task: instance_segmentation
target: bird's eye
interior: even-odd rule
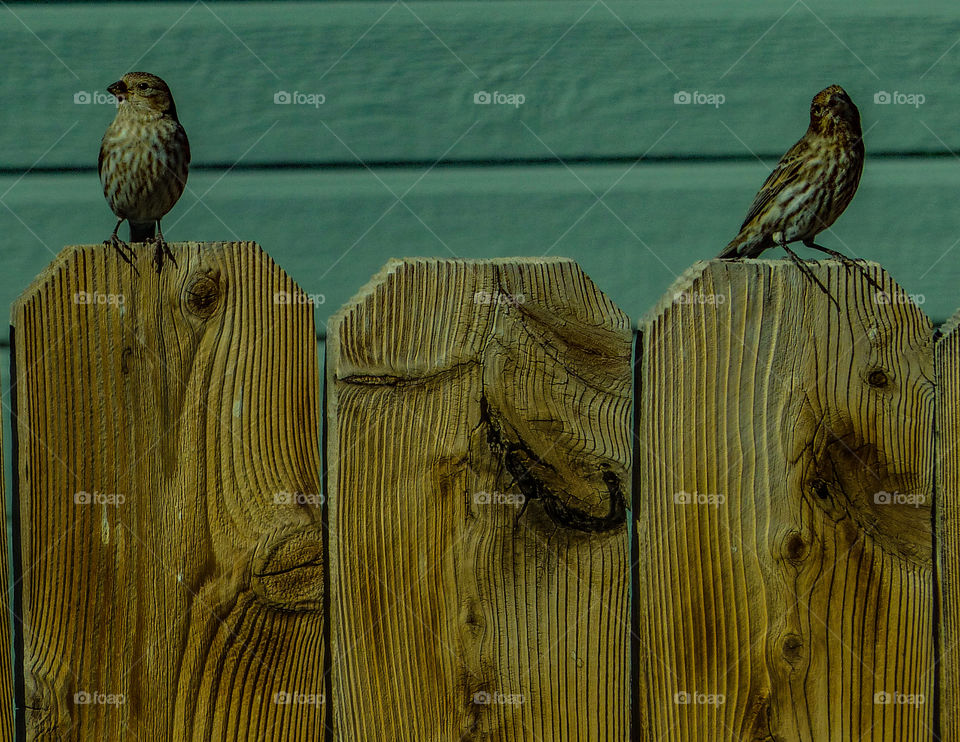
[[[144,91],[148,89],[148,84],[144,82],[142,82],[137,84],[137,89],[141,91]]]

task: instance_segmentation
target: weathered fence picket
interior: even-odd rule
[[[936,550],[939,609],[937,637],[940,689],[939,701],[941,738],[946,742],[960,741],[960,509],[958,499],[960,488],[960,383],[960,312],[941,329],[942,337],[937,341],[935,350],[937,402],[936,474],[937,478],[936,529]]]
[[[0,583],[8,610],[0,611],[0,739],[13,741],[15,729],[14,700],[14,678],[11,648],[12,636],[11,620],[13,616],[13,595],[11,590],[6,519],[4,519],[4,526],[0,531]],[[3,512],[7,512],[7,497],[5,479],[0,470],[0,501],[3,505]],[[0,436],[0,451],[3,450],[1,434]]]
[[[840,310],[784,260],[694,265],[641,323],[635,360],[629,320],[572,261],[562,259],[392,260],[330,321],[326,355],[325,507],[320,487],[319,385],[312,305],[289,278],[253,243],[182,243],[159,279],[145,252],[134,271],[101,245],[67,248],[13,307],[14,555],[19,725],[27,739],[570,740],[933,740],[960,740],[960,678],[957,516],[960,336],[953,322],[936,345],[930,322],[877,265],[865,268],[885,289],[832,261],[811,266],[839,303]],[[938,492],[935,542],[931,509]]]
[[[631,380],[629,321],[572,262],[563,260],[442,261],[426,259],[390,262],[331,322],[327,345],[332,690],[338,740],[625,740],[628,721],[629,562],[625,510],[629,501]]]
[[[144,250],[137,275],[102,245],[67,248],[12,308],[16,375],[14,476],[20,503],[18,589],[22,590],[25,733],[31,739],[318,739],[324,724],[322,574],[319,486],[318,374],[312,306],[298,302],[299,290],[254,243],[174,244],[179,269],[168,264],[159,280]]]
[[[813,269],[839,302],[839,311],[788,262],[748,261],[742,264],[699,263],[680,279],[643,325],[644,354],[640,398],[638,525],[640,552],[640,631],[648,648],[639,674],[647,678],[646,696],[637,699],[648,715],[650,740],[931,740],[934,667],[931,505],[933,489],[933,331],[926,317],[875,264],[869,269],[885,289],[880,294],[857,272],[846,273],[838,263],[822,263]]]

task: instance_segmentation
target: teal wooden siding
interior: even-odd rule
[[[804,131],[810,96],[829,82],[843,83],[862,111],[869,159],[858,198],[822,242],[882,262],[909,292],[924,296],[924,309],[938,322],[957,306],[960,213],[952,207],[960,188],[960,104],[955,82],[960,68],[960,7],[954,3],[828,2],[597,2],[447,2],[14,4],[0,11],[0,53],[6,73],[0,81],[0,221],[5,267],[0,279],[0,303],[7,305],[63,244],[101,241],[113,226],[94,171],[99,138],[114,112],[103,100],[105,87],[130,67],[155,71],[170,82],[194,150],[189,191],[164,223],[169,239],[256,239],[310,292],[326,296],[317,314],[321,323],[391,256],[422,255],[481,257],[552,254],[573,257],[633,317],[643,313],[691,261],[711,258],[734,233],[753,195],[775,161]],[[524,96],[522,105],[474,103],[482,92]],[[304,103],[276,104],[273,97],[284,91]],[[322,94],[324,103],[310,106],[302,94]],[[886,91],[892,103],[873,102]],[[683,92],[694,102],[673,102]]]
[[[841,82],[861,107],[870,158],[858,198],[824,241],[847,252],[882,261],[910,292],[925,295],[927,312],[938,322],[954,310],[960,216],[951,207],[960,185],[960,106],[955,88],[960,58],[960,5],[943,2],[907,7],[891,2],[742,2],[712,6],[691,2],[596,2],[277,3],[14,5],[0,12],[0,51],[6,71],[0,117],[0,227],[7,270],[0,277],[0,303],[8,303],[64,243],[101,241],[113,226],[94,172],[98,141],[114,112],[95,96],[129,67],[154,70],[170,82],[193,147],[195,169],[187,193],[165,223],[169,239],[257,239],[309,292],[325,294],[321,322],[390,256],[429,255],[476,257],[552,254],[574,257],[631,315],[640,315],[691,261],[712,257],[733,233],[757,188],[776,159],[804,131],[810,95],[828,82]],[[475,104],[481,92],[523,95],[523,105]],[[322,94],[323,104],[274,104],[275,94]],[[883,92],[901,95],[888,105],[873,102]],[[673,97],[686,91],[695,102],[676,105]]]

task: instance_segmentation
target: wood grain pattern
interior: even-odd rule
[[[960,314],[956,314],[941,328],[942,336],[935,345],[937,425],[936,486],[937,500],[935,512],[937,583],[939,605],[938,626],[938,657],[940,672],[940,693],[938,699],[940,711],[940,739],[946,742],[960,741],[960,506],[960,417],[957,413],[960,408]]]
[[[331,321],[327,362],[332,686],[338,740],[627,740],[628,564],[625,506],[629,498],[631,378],[630,322],[572,262],[563,260],[444,261],[415,259],[391,262]]]
[[[930,322],[874,263],[868,270],[886,289],[882,297],[859,275],[828,261],[814,268],[840,303],[840,312],[789,263],[748,260],[741,264],[699,263],[680,279],[644,324],[645,351],[641,393],[639,535],[643,592],[640,630],[645,639],[646,698],[638,699],[649,712],[646,740],[930,740],[933,716],[934,669],[931,504],[933,488],[933,348]]]
[[[322,541],[320,528],[317,373],[312,312],[291,280],[253,243],[179,243],[172,246],[180,269],[167,262],[159,279],[151,269],[149,248],[140,253],[138,277],[103,245],[68,248],[34,283],[13,308],[18,459],[14,469],[21,506],[21,579],[24,627],[26,728],[28,739],[318,739],[324,722]]]

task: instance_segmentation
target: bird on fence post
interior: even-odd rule
[[[883,290],[856,260],[814,243],[815,236],[833,224],[846,208],[855,194],[861,177],[865,155],[859,110],[841,86],[831,85],[815,95],[811,103],[809,127],[803,137],[782,157],[757,194],[736,237],[718,254],[721,259],[755,258],[767,249],[776,246],[782,247],[804,275],[822,289],[833,302],[838,304],[809,266],[788,247],[788,243],[797,241],[840,260],[848,270],[855,266],[877,290]]]
[[[176,262],[160,230],[160,219],[169,212],[181,196],[187,180],[190,152],[187,136],[178,119],[176,108],[168,86],[161,78],[146,72],[129,72],[106,89],[118,99],[117,114],[103,136],[98,161],[98,170],[106,200],[118,220],[111,236],[104,244],[114,246],[126,262],[132,265],[133,250],[118,237],[117,231],[124,220],[128,221],[131,242],[154,242],[154,263],[159,274],[165,255]]]

